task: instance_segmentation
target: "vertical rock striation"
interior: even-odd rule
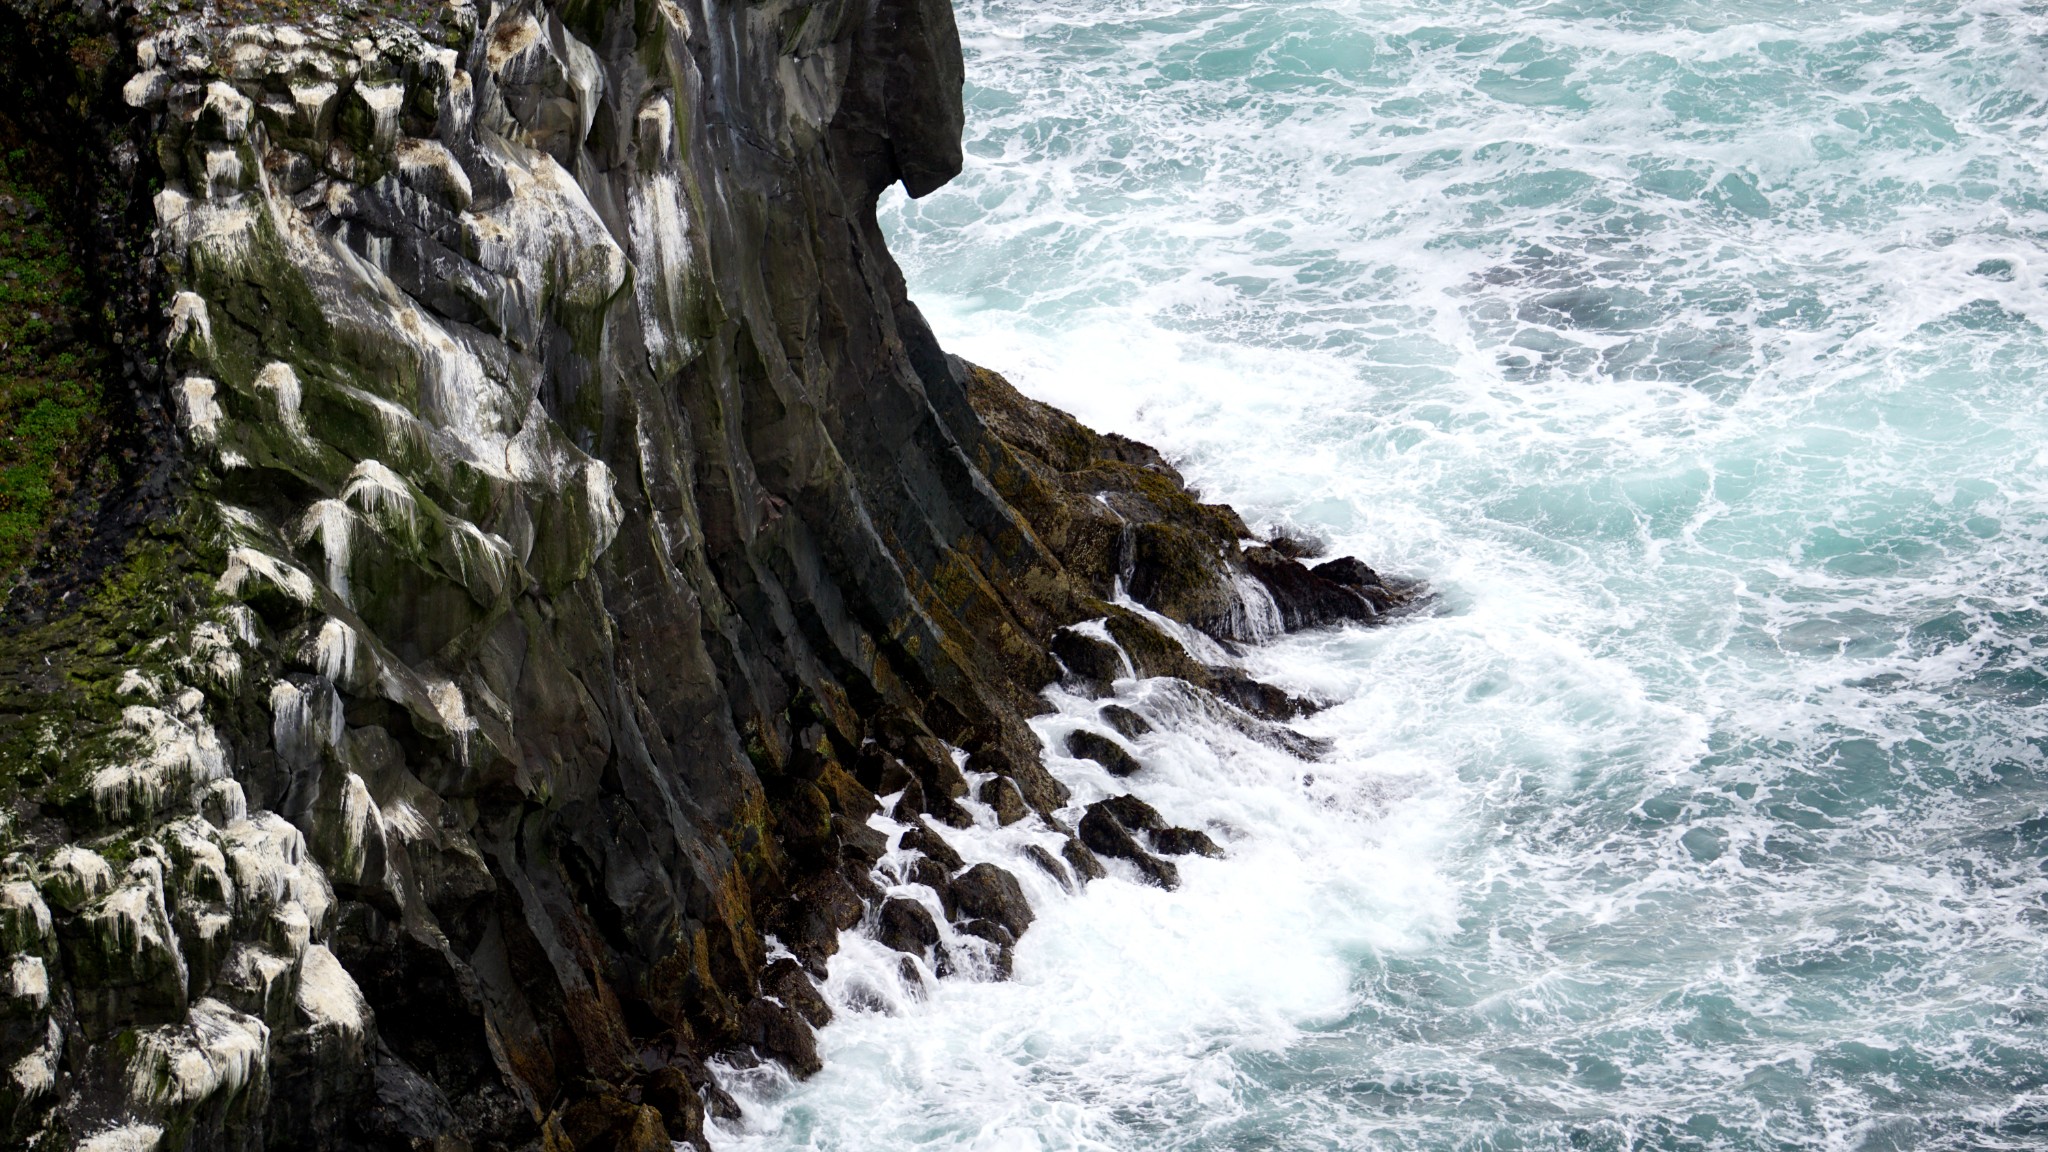
[[[0,694],[7,814],[0,826],[0,1143],[96,1148],[657,1148],[701,1138],[704,1110],[729,1108],[702,1059],[757,1052],[808,1073],[828,1007],[815,990],[842,933],[864,924],[931,968],[999,975],[1032,914],[1007,872],[961,861],[935,826],[969,820],[969,773],[998,820],[1037,820],[1065,856],[1033,855],[1055,875],[1099,876],[1102,850],[1169,884],[1167,853],[1216,849],[1141,804],[1072,810],[1025,723],[1045,683],[1167,674],[1276,740],[1301,703],[1229,671],[1224,646],[1298,627],[1377,618],[1409,599],[1353,560],[1309,568],[1193,494],[1152,449],[1092,432],[942,352],[908,297],[875,223],[876,197],[895,182],[922,196],[960,170],[961,61],[948,0],[568,0],[303,16],[281,2],[192,16],[7,0],[5,44],[102,44],[76,100],[42,119],[87,140],[97,199],[128,197],[134,253],[102,279],[109,315],[154,329],[126,361],[148,479],[101,521],[99,550],[127,547],[90,602],[19,615],[4,655],[22,666]],[[868,822],[895,795],[920,877],[987,955],[980,967],[934,952],[939,927],[924,905],[883,899],[872,870],[893,845]]]

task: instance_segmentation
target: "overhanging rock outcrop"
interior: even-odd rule
[[[131,400],[174,414],[178,485],[86,611],[16,629],[7,654],[29,666],[0,698],[7,809],[1,877],[0,1143],[115,1149],[658,1147],[701,1139],[704,1110],[730,1108],[701,1061],[735,1051],[815,1068],[809,1029],[830,1015],[815,989],[842,932],[879,917],[877,793],[897,794],[928,874],[1001,969],[1030,916],[1006,873],[952,859],[932,824],[961,818],[969,769],[1004,820],[1038,819],[1083,877],[1100,872],[1025,721],[1050,680],[1176,675],[1275,737],[1301,705],[1200,655],[1295,627],[1377,618],[1409,598],[1354,562],[1315,569],[1261,544],[1230,509],[1200,503],[1155,451],[1089,430],[941,351],[906,294],[875,222],[876,197],[896,181],[923,195],[960,169],[961,60],[946,0],[574,0],[305,14],[283,2],[207,8],[204,17],[8,0],[10,45],[96,46],[73,107],[43,118],[89,138],[97,202],[131,188],[147,255],[105,272],[155,291],[101,290],[130,321],[156,325]],[[891,931],[921,949],[936,926],[900,909]]]

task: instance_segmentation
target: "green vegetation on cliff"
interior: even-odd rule
[[[0,150],[0,589],[12,583],[46,535],[66,495],[89,469],[107,466],[97,452],[101,429],[99,357],[79,336],[89,304],[83,280],[58,217],[31,176],[31,156],[22,148]],[[0,122],[0,143],[8,143],[6,125]]]
[[[29,628],[0,634],[0,855],[26,847],[48,848],[47,838],[91,828],[90,812],[81,807],[91,771],[119,761],[132,741],[119,728],[123,707],[137,701],[123,698],[122,683],[137,674],[167,682],[176,679],[182,650],[164,642],[216,607],[218,599],[201,572],[220,563],[218,554],[188,549],[186,524],[163,524],[131,544],[123,560],[84,596],[76,609]]]

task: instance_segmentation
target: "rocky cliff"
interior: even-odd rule
[[[0,8],[10,132],[32,150],[90,287],[80,333],[105,388],[107,460],[11,595],[0,659],[0,1144],[45,1149],[659,1148],[703,1141],[704,1112],[732,1109],[707,1059],[817,1068],[812,1033],[833,1011],[816,989],[844,932],[868,932],[904,951],[904,980],[1001,978],[1031,914],[1012,875],[953,853],[945,827],[1030,821],[1036,862],[1070,884],[1113,870],[1170,886],[1173,854],[1217,849],[1199,830],[1173,828],[1136,798],[1075,809],[1025,723],[1044,684],[1176,675],[1256,732],[1313,755],[1283,723],[1306,705],[1231,671],[1227,647],[1292,628],[1377,618],[1406,598],[1351,559],[1307,567],[1295,542],[1258,543],[1232,510],[1201,503],[1155,451],[1086,429],[941,351],[907,294],[875,223],[876,198],[895,182],[922,196],[959,171],[962,65],[948,0],[528,0],[478,7],[7,0]],[[1079,753],[1137,770],[1108,736]]]

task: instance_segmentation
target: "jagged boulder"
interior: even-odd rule
[[[1121,650],[1108,638],[1080,628],[1065,628],[1054,633],[1049,649],[1070,676],[1084,689],[1099,693],[1105,691],[1114,680],[1130,674],[1129,666]]]
[[[1094,760],[1113,776],[1132,777],[1142,770],[1142,765],[1132,753],[1115,740],[1096,732],[1080,729],[1069,734],[1065,741],[1065,753],[1076,758]]]
[[[1122,705],[1112,703],[1104,706],[1099,714],[1104,722],[1127,740],[1135,740],[1153,731],[1151,723],[1131,709]]]
[[[833,1012],[826,1000],[799,964],[792,959],[784,958],[773,962],[763,971],[760,983],[763,992],[776,998],[796,1011],[812,1026],[822,1028],[832,1020]]]
[[[779,1061],[796,1077],[803,1078],[815,1074],[822,1066],[818,1056],[815,1037],[810,1027],[794,1009],[768,998],[757,998],[748,1004],[742,1016],[741,1039],[752,1048]]]
[[[1069,837],[1061,848],[1062,858],[1067,861],[1082,884],[1107,876],[1106,870],[1091,848],[1080,837]]]
[[[1170,862],[1159,859],[1138,842],[1116,817],[1098,803],[1088,808],[1078,825],[1079,839],[1086,848],[1094,853],[1130,862],[1147,882],[1169,890],[1177,888],[1180,882],[1178,869]]]
[[[608,1094],[587,1097],[574,1103],[549,1121],[542,1142],[543,1152],[672,1152],[672,1139],[660,1112],[650,1104],[637,1104]]]
[[[1028,816],[1029,811],[1021,794],[1012,780],[999,776],[986,781],[979,790],[978,799],[993,809],[999,824],[1005,826],[1019,822]]]
[[[883,904],[878,916],[877,939],[890,949],[921,956],[940,941],[940,932],[930,912],[919,902],[903,898],[891,898]]]
[[[964,860],[946,839],[928,824],[918,820],[902,834],[900,841],[901,848],[920,853],[945,869],[948,875],[964,867]]]
[[[1000,925],[1014,936],[1023,934],[1035,917],[1021,886],[1014,875],[996,865],[984,862],[973,866],[952,879],[951,888],[961,914],[968,918],[988,921]]]
[[[1039,869],[1058,883],[1063,890],[1072,891],[1075,885],[1072,875],[1067,867],[1042,846],[1032,844],[1026,846],[1024,850],[1026,855]]]

